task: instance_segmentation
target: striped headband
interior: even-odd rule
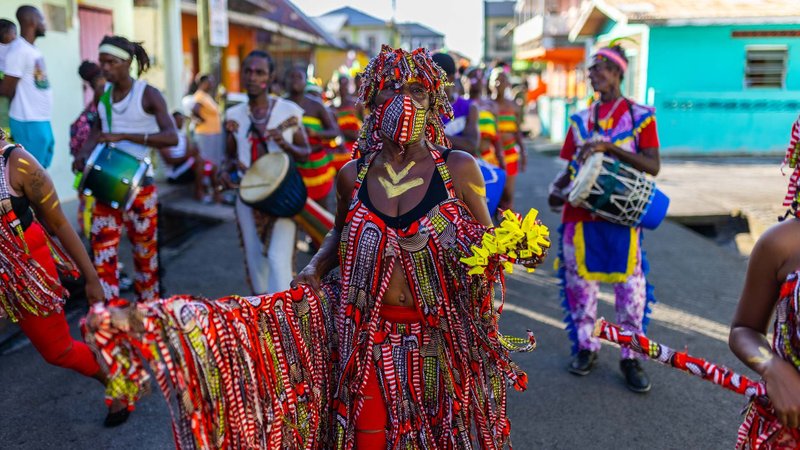
[[[595,58],[599,56],[603,57],[618,65],[623,73],[627,70],[628,63],[616,52],[607,47],[599,49],[594,56]]]
[[[131,53],[127,50],[113,44],[105,43],[99,46],[99,53],[105,53],[123,60],[128,61],[132,59]]]

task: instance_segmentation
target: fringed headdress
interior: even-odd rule
[[[420,82],[431,95],[432,111],[427,114],[425,129],[425,136],[432,144],[448,147],[452,146],[445,135],[442,116],[453,118],[453,112],[445,88],[447,81],[445,72],[432,61],[430,50],[419,48],[410,52],[400,49],[394,49],[387,45],[383,45],[380,53],[371,60],[361,74],[362,82],[357,100],[370,109],[370,113],[366,118],[361,129],[354,151],[354,157],[359,154],[367,154],[379,151],[382,147],[382,141],[379,133],[374,101],[377,95],[387,84],[392,83],[397,90],[411,80]]]

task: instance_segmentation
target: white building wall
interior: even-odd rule
[[[62,201],[76,198],[76,191],[72,188],[74,177],[71,171],[72,158],[69,152],[69,126],[83,109],[83,92],[82,81],[76,72],[81,62],[80,58],[78,8],[79,4],[113,10],[114,27],[115,33],[132,37],[133,27],[133,0],[87,0],[79,2],[75,0],[47,0],[47,4],[65,9],[65,24],[60,25],[66,31],[54,31],[59,28],[53,24],[48,24],[48,31],[45,37],[37,39],[36,45],[43,53],[53,93],[53,114],[51,122],[55,138],[55,148],[53,161],[48,171],[54,182]],[[44,11],[43,0],[1,0],[0,5],[0,18],[6,18],[16,23],[15,13],[18,7],[26,4],[34,6]]]

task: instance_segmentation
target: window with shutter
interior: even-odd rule
[[[784,88],[785,84],[788,50],[785,45],[762,46],[746,46],[745,87],[750,88]]]

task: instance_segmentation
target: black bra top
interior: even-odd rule
[[[390,216],[383,213],[376,208],[370,199],[367,187],[367,179],[369,172],[365,175],[364,180],[357,194],[360,201],[372,212],[381,218],[387,226],[397,229],[405,229],[425,215],[434,207],[448,198],[448,192],[438,167],[435,167],[428,189],[423,199],[413,208],[407,212],[398,216]],[[450,148],[442,152],[442,158],[446,162],[450,152]],[[365,158],[363,155],[358,161],[358,167],[362,167],[365,162]]]
[[[30,207],[30,202],[26,197],[10,195],[10,199],[13,211],[20,221],[23,230],[28,228],[33,223],[33,213]],[[8,164],[8,160],[13,150],[18,147],[10,145],[4,149],[3,156],[6,164]],[[6,180],[10,183],[10,181]]]

